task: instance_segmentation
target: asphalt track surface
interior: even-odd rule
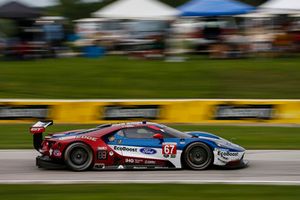
[[[64,170],[48,170],[40,169],[35,166],[35,157],[39,154],[32,150],[0,150],[0,184],[9,184],[18,183],[22,184],[33,183],[57,184],[82,183],[196,183],[208,183],[253,184],[277,184],[300,185],[300,151],[264,150],[257,150],[247,151],[246,159],[250,161],[249,167],[237,170],[230,170],[212,169],[203,171],[181,170],[170,170],[132,171],[97,171],[75,172]]]

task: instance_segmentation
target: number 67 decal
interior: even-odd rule
[[[162,154],[165,155],[176,155],[177,153],[177,144],[175,143],[163,143],[162,146]]]

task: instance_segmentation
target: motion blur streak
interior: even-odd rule
[[[300,185],[300,176],[299,172],[300,160],[300,150],[291,151],[277,150],[249,150],[246,159],[250,160],[250,167],[240,170],[224,170],[216,169],[205,171],[175,170],[135,171],[101,171],[103,172],[91,171],[81,173],[61,171],[56,171],[37,169],[34,165],[34,158],[37,153],[32,150],[0,150],[0,184],[25,183],[61,184],[72,183],[194,183],[198,183],[253,184],[276,184]]]

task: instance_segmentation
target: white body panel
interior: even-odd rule
[[[141,149],[144,149],[145,147],[132,146],[120,145],[109,145],[109,147],[113,149],[116,153],[125,157],[138,158],[149,159],[153,159],[160,160],[169,161],[177,168],[182,168],[181,162],[181,158],[182,150],[177,150],[175,158],[170,155],[171,156],[166,157],[163,155],[162,148],[150,148],[148,149],[153,149],[157,152],[153,154],[146,154],[141,152]]]

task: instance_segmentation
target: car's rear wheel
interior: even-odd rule
[[[188,146],[184,152],[184,163],[188,168],[196,170],[202,170],[206,169],[211,166],[211,165],[213,161],[213,154],[211,148],[207,145],[203,143],[199,142],[195,142],[197,143],[192,143],[192,144]]]
[[[90,147],[87,145],[83,143],[74,143],[67,147],[67,148],[64,155],[64,159],[66,164],[71,170],[78,171],[82,171],[86,170],[91,166],[93,159],[93,153]]]

